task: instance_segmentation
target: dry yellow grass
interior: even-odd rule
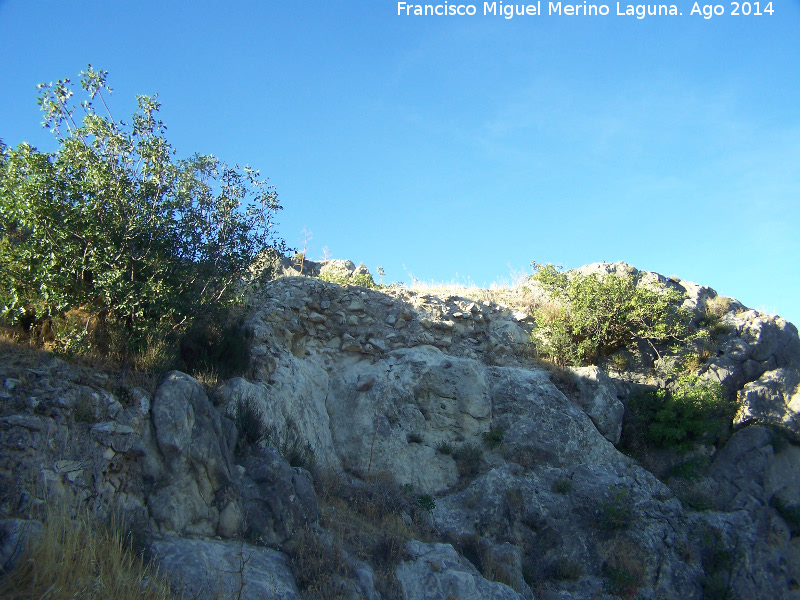
[[[0,597],[9,600],[63,600],[79,598],[87,600],[166,600],[173,597],[168,584],[159,577],[153,568],[133,552],[120,529],[97,522],[84,512],[71,519],[66,507],[50,506],[46,511],[43,530],[39,536],[23,549],[14,569],[0,578]]]

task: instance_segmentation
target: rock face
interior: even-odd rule
[[[401,289],[374,290],[302,277],[287,277],[261,284],[246,324],[251,332],[252,373],[223,382],[212,394],[187,374],[170,372],[152,392],[109,383],[104,377],[50,358],[24,368],[1,364],[0,464],[0,566],[12,565],[19,540],[38,534],[39,525],[18,518],[40,502],[39,489],[62,501],[123,513],[144,534],[148,551],[183,597],[282,598],[324,597],[313,577],[327,580],[331,597],[382,599],[577,599],[631,597],[651,599],[754,598],[800,598],[800,340],[793,325],[728,301],[722,306],[713,289],[643,273],[642,284],[657,282],[683,290],[695,326],[705,322],[712,307],[718,311],[716,337],[697,373],[721,384],[739,401],[735,432],[720,450],[706,448],[700,456],[710,464],[697,477],[656,476],[619,450],[627,401],[635,386],[663,377],[648,367],[659,361],[641,348],[633,361],[637,369],[611,377],[609,364],[551,374],[533,361],[528,343],[535,290],[506,300],[417,293]],[[333,510],[357,510],[380,521],[353,533]],[[306,264],[314,275],[326,268],[339,279],[363,275],[350,263]],[[629,272],[627,264],[585,266],[585,273]]]

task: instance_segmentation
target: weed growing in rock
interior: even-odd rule
[[[423,440],[422,436],[416,432],[412,432],[407,434],[406,439],[409,444],[422,444]]]
[[[497,427],[492,427],[489,431],[482,434],[482,438],[485,445],[490,449],[494,449],[502,443],[505,431],[501,428]]]
[[[626,529],[630,527],[635,517],[630,492],[624,488],[614,487],[611,491],[610,497],[599,505],[597,511],[596,523],[599,529],[607,533],[620,530]]]
[[[722,531],[709,525],[700,529],[701,561],[705,574],[702,580],[702,584],[705,597],[711,600],[728,600],[731,596],[733,578],[737,565],[741,559],[738,538],[731,540],[726,540]]]
[[[293,467],[302,468],[310,472],[313,472],[317,463],[313,450],[308,442],[304,443],[299,437],[293,436],[287,438],[278,442],[276,447],[280,455]]]
[[[559,580],[575,580],[580,579],[582,572],[581,564],[566,557],[559,557],[553,564],[551,568],[552,578]]]
[[[733,301],[729,298],[717,296],[706,301],[705,313],[699,324],[699,325],[707,330],[712,340],[717,341],[721,337],[731,332],[731,327],[723,321],[725,316],[729,311]]]
[[[442,454],[449,455],[453,454],[455,449],[453,445],[447,442],[441,442],[437,447],[437,451]]]
[[[553,484],[552,491],[559,494],[565,495],[569,494],[572,490],[573,486],[573,482],[570,478],[562,476],[555,480]]]
[[[639,588],[645,579],[646,569],[643,560],[643,552],[641,547],[630,538],[623,536],[614,539],[607,551],[607,555],[603,565],[603,572],[606,578],[603,589],[611,594],[623,598],[630,599],[635,598]]]
[[[302,593],[304,598],[337,599],[346,599],[345,591],[339,588],[340,579],[352,576],[351,569],[340,543],[334,540],[325,540],[317,533],[307,528],[296,534],[287,547],[295,580]]]
[[[248,397],[240,399],[237,405],[235,417],[235,423],[239,438],[238,437],[236,450],[238,454],[242,454],[247,448],[258,444],[265,439],[265,427],[263,421],[263,416],[256,400]]]
[[[474,477],[479,472],[482,460],[482,451],[480,447],[474,444],[464,444],[457,449],[453,454],[457,466],[459,477],[464,478]]]
[[[85,395],[79,398],[74,407],[73,412],[73,418],[75,422],[90,423],[96,420],[95,402],[91,396]]]
[[[429,512],[433,511],[435,508],[435,499],[432,495],[424,494],[417,497],[416,500],[417,506],[423,510]]]
[[[606,580],[603,586],[604,590],[613,595],[621,598],[630,599],[634,598],[638,590],[639,583],[634,575],[624,570],[609,566],[604,571]]]

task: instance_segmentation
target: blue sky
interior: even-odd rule
[[[309,257],[320,258],[326,246],[333,256],[384,268],[388,281],[456,281],[485,285],[526,269],[532,260],[574,267],[593,262],[623,260],[637,267],[693,280],[800,325],[800,0],[776,0],[771,15],[732,16],[733,3],[720,4],[725,13],[708,19],[690,13],[695,2],[678,2],[676,16],[619,17],[615,1],[606,16],[547,15],[548,2],[542,2],[543,15],[506,18],[484,14],[481,1],[474,16],[397,16],[397,3],[382,0],[208,1],[0,0],[0,34],[4,57],[0,64],[0,137],[12,147],[25,140],[44,150],[55,149],[51,135],[41,129],[34,85],[76,75],[89,64],[109,71],[115,117],[128,117],[135,107],[135,94],[158,93],[168,138],[182,157],[199,151],[257,168],[275,185],[283,204],[279,233],[294,247],[302,244],[302,229],[312,232]]]

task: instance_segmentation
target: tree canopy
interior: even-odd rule
[[[0,144],[0,306],[4,317],[13,322],[35,314],[39,319],[79,308],[96,318],[122,324],[131,335],[150,330],[157,325],[182,323],[208,306],[232,302],[237,282],[259,253],[269,248],[285,252],[285,243],[275,235],[275,214],[281,209],[276,191],[250,167],[231,166],[212,156],[195,155],[180,160],[165,136],[166,126],[157,118],[160,106],[156,96],[137,96],[138,108],[129,123],[114,119],[108,104],[107,72],[90,67],[80,74],[80,85],[86,98],[77,105],[73,99],[73,86],[69,79],[39,86],[43,125],[54,133],[59,146],[55,152],[42,152],[24,142],[15,149]]]

